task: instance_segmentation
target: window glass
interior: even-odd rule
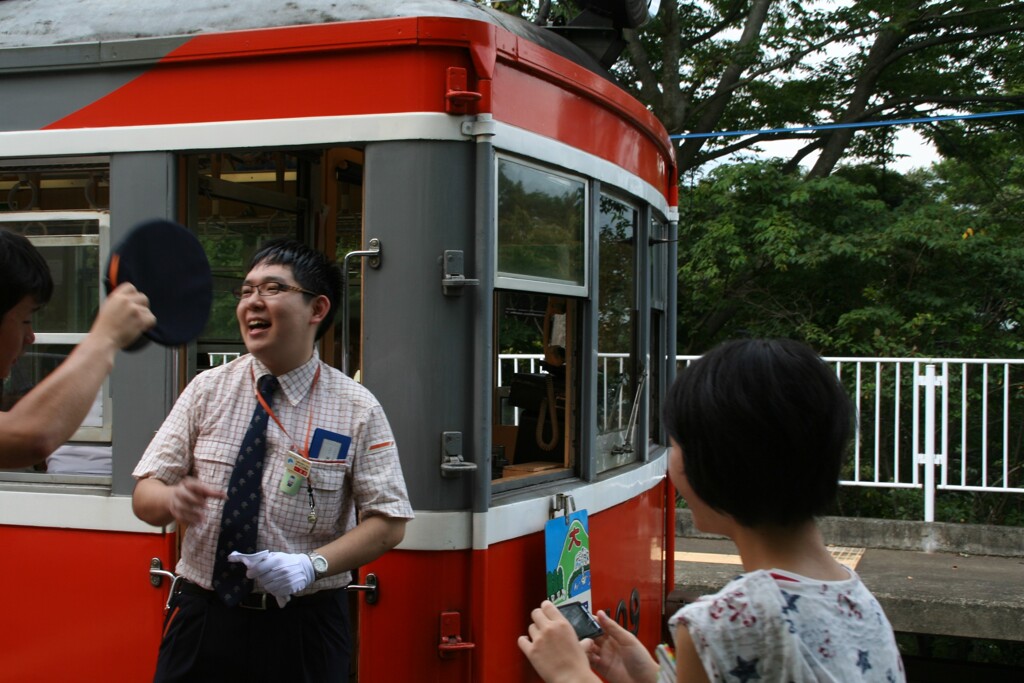
[[[196,155],[187,164],[194,171],[200,192],[189,200],[193,202],[197,236],[209,260],[213,277],[213,297],[209,319],[195,346],[194,369],[199,372],[227,362],[245,353],[236,317],[237,301],[232,292],[244,279],[250,259],[265,242],[280,237],[298,238],[300,203],[297,199],[298,161],[294,155],[278,152],[226,152]]]
[[[336,261],[344,267],[346,254],[364,250],[363,223],[362,217],[365,156],[363,151],[355,148],[335,148],[326,152],[326,167],[333,170],[334,183],[328,183],[325,203],[333,213],[335,246],[334,251]],[[348,263],[347,282],[347,301],[341,302],[335,321],[335,332],[333,340],[325,338],[325,345],[332,344],[325,357],[332,359],[335,367],[346,368],[348,375],[358,381],[362,379],[361,367],[362,351],[360,342],[362,335],[362,276],[365,259],[355,257]]]
[[[637,321],[635,277],[635,246],[638,224],[638,208],[607,195],[601,195],[598,217],[598,294],[597,471],[600,472],[635,461],[637,456],[634,440],[637,400],[641,387],[638,382],[636,357]]]
[[[10,376],[4,384],[0,405],[0,409],[7,410],[58,366],[71,353],[74,344],[50,344],[37,342],[28,347],[12,368]],[[101,390],[82,424],[77,438],[104,438],[100,432],[108,422],[104,418],[109,407],[105,402],[105,392]],[[104,439],[109,441],[109,434]]]
[[[585,282],[585,222],[586,188],[581,180],[504,158],[498,160],[497,265],[499,284],[515,284],[502,282],[502,278],[581,288]]]
[[[575,463],[574,438],[578,403],[577,378],[577,307],[575,299],[525,292],[500,291],[495,294],[495,329],[497,334],[492,455],[492,477],[497,491],[570,474]]]
[[[68,160],[58,165],[0,167],[0,213],[9,212],[80,210],[105,210],[109,208],[109,169],[105,158],[92,157]],[[60,234],[75,234],[76,227],[72,220]],[[52,232],[54,226],[48,226]]]
[[[72,242],[53,237],[31,238],[34,244],[45,258],[54,281],[53,296],[47,305],[38,312],[34,325],[38,332],[57,333],[87,333],[97,312],[100,299],[100,278],[99,237],[95,235],[81,235],[82,239]]]

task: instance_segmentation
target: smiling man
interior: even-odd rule
[[[253,258],[247,276],[237,291],[236,315],[248,355],[197,376],[183,392],[133,473],[139,479],[132,502],[137,515],[154,526],[176,521],[187,525],[177,572],[184,579],[172,601],[159,654],[155,681],[283,680],[296,681],[347,680],[351,645],[344,588],[352,579],[350,571],[373,560],[402,541],[406,522],[412,514],[391,428],[380,405],[368,390],[320,360],[314,344],[331,325],[340,298],[341,274],[337,264],[297,241],[279,240],[266,244]]]
[[[9,411],[0,412],[0,468],[27,467],[42,461],[72,436],[85,418],[104,380],[112,369],[117,350],[130,344],[155,323],[147,298],[127,282],[113,290],[101,307],[89,334],[55,370],[14,404]],[[16,361],[34,341],[33,316],[53,295],[53,283],[47,263],[26,237],[0,228],[0,381],[7,379]]]

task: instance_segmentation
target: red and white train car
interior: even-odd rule
[[[231,294],[253,249],[272,237],[292,235],[338,257],[348,276],[338,327],[322,341],[321,355],[365,383],[382,402],[395,431],[416,516],[399,548],[359,571],[360,582],[377,590],[350,592],[358,613],[354,681],[535,681],[515,642],[546,594],[545,525],[571,510],[588,511],[592,608],[608,610],[652,647],[661,639],[664,597],[672,582],[673,492],[665,477],[667,439],[659,419],[660,399],[674,372],[676,183],[673,147],[662,125],[609,77],[600,40],[629,18],[612,3],[591,3],[599,27],[541,28],[476,3],[446,0],[352,2],[236,0],[230,3],[6,0],[0,4],[0,228],[22,231],[45,253],[58,286],[53,300],[36,322],[37,342],[2,389],[8,405],[55,365],[83,335],[103,294],[100,271],[112,245],[140,220],[165,216],[196,232],[216,276],[212,319],[200,339],[184,347],[123,353],[76,439],[32,471],[0,472],[0,681],[140,681],[152,676],[180,530],[150,527],[132,516],[132,469],[181,389],[198,373],[242,352]]]

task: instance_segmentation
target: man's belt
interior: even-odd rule
[[[257,610],[272,610],[281,609],[273,595],[261,592],[252,592],[237,603],[239,607]],[[311,594],[299,596],[292,596],[285,607],[289,607],[293,605],[307,605],[324,602],[335,599],[338,593],[344,591],[344,588],[335,588],[322,590]],[[204,598],[208,601],[223,604],[218,595],[212,590],[206,589],[182,577],[178,582],[179,586],[177,592]]]

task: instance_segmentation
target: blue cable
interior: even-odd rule
[[[940,121],[1014,116],[1024,114],[1024,110],[1010,110],[1010,111],[960,115],[939,116],[919,118],[855,123],[842,123],[786,128],[755,129],[751,130],[680,134],[669,135],[670,139],[693,139],[717,137],[729,137],[746,135],[780,133],[803,132],[850,128],[863,128],[935,122]]]

